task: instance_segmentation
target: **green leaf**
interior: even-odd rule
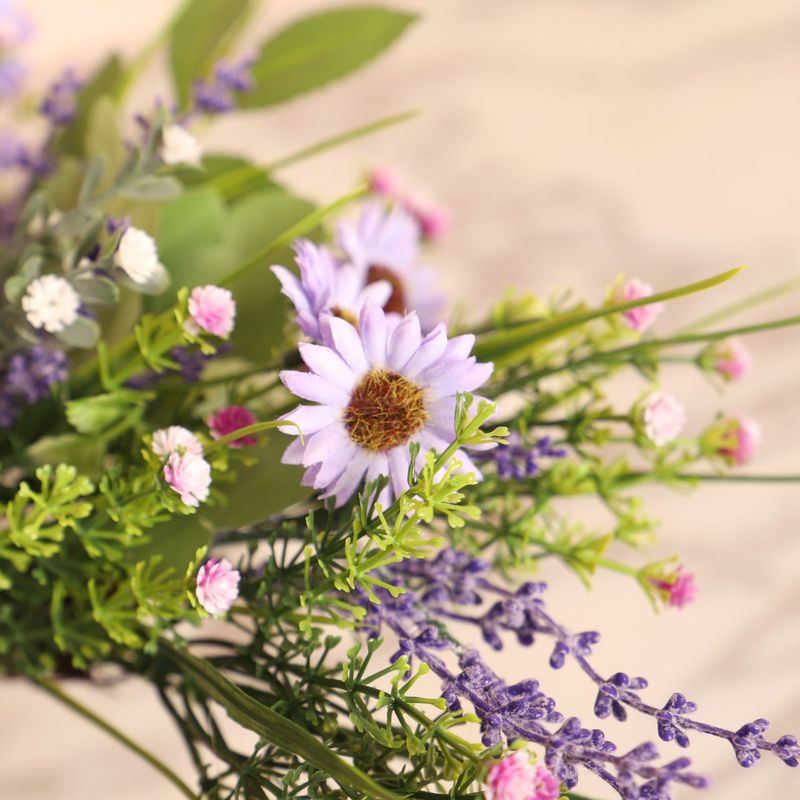
[[[105,189],[113,179],[113,175],[121,165],[127,154],[117,124],[117,107],[112,97],[105,95],[96,100],[89,111],[85,147],[86,154],[92,156],[95,160],[102,159],[105,165],[105,179],[98,183],[98,188]]]
[[[119,297],[119,289],[115,283],[107,278],[89,277],[76,278],[73,282],[73,287],[84,302],[91,304],[106,305],[116,303]]]
[[[217,528],[238,528],[258,522],[296,502],[308,497],[310,490],[300,484],[301,472],[299,468],[280,464],[280,458],[292,439],[282,434],[277,433],[264,437],[263,443],[247,449],[246,454],[256,461],[251,465],[235,465],[235,480],[229,483],[218,482],[214,488],[223,494],[224,505],[202,507],[200,514]]]
[[[174,84],[181,108],[187,107],[191,93],[191,88],[195,79],[205,77],[224,51],[255,5],[254,0],[193,0],[173,24],[170,40],[170,62]]]
[[[160,646],[163,653],[187,675],[192,677],[208,696],[220,703],[235,722],[256,733],[265,740],[303,759],[329,775],[341,785],[349,787],[373,800],[401,800],[400,796],[379,784],[360,770],[345,761],[302,727],[249,696],[210,664],[162,640]]]
[[[505,330],[491,333],[481,338],[473,350],[479,360],[492,361],[501,364],[515,363],[526,357],[535,346],[552,339],[589,322],[627,310],[656,302],[674,299],[705,290],[725,282],[736,276],[742,269],[734,269],[701,281],[679,287],[675,289],[657,293],[641,299],[590,309],[580,308],[547,320],[524,323]]]
[[[57,338],[62,342],[69,346],[84,349],[88,349],[94,347],[98,340],[100,335],[100,329],[98,324],[94,320],[83,317],[78,317],[75,322],[65,329],[56,334]]]
[[[237,324],[231,338],[235,354],[258,364],[272,359],[272,348],[282,344],[286,318],[286,307],[281,297],[279,283],[268,267],[272,264],[287,260],[287,252],[276,252],[272,260],[243,274],[229,285],[237,304]],[[239,202],[230,214],[229,233],[235,245],[236,258],[233,263],[239,265],[257,255],[286,230],[312,213],[314,208],[310,203],[281,189],[275,189],[253,194]]]
[[[49,463],[65,463],[74,466],[80,473],[92,478],[98,478],[102,471],[102,460],[106,449],[99,438],[70,433],[55,436],[45,436],[27,448],[26,453],[34,465],[43,466]]]
[[[84,147],[89,121],[90,111],[98,99],[105,95],[115,95],[124,80],[124,69],[118,56],[112,54],[78,95],[77,112],[75,118],[58,140],[56,148],[59,152],[81,157],[85,152]]]
[[[198,549],[209,545],[211,540],[211,531],[202,525],[197,515],[178,515],[166,522],[157,525],[146,533],[150,541],[134,548],[130,548],[127,555],[130,561],[141,562],[156,556],[160,558],[159,565],[163,568],[173,568],[177,574],[182,575],[195,556]]]
[[[265,168],[253,164],[245,159],[229,155],[216,154],[203,157],[203,170],[191,169],[179,169],[176,173],[186,187],[203,187],[215,190],[228,203],[234,202],[254,191],[277,187],[277,184],[270,179]]]
[[[116,191],[117,196],[131,200],[157,202],[172,200],[182,194],[183,188],[181,183],[176,179],[170,176],[141,175],[121,185]]]
[[[173,285],[187,288],[210,283],[218,283],[230,268],[231,249],[226,242],[226,210],[221,198],[214,190],[202,188],[188,190],[184,195],[161,206],[158,242],[159,255],[169,272]],[[162,310],[174,304],[174,298],[165,295],[148,301],[148,308],[152,310]]]
[[[273,38],[264,43],[252,71],[255,81],[255,89],[241,97],[240,104],[243,108],[259,108],[278,104],[306,92],[317,89],[354,71],[374,58],[391,45],[416,18],[413,14],[403,13],[376,6],[360,6],[323,12],[308,16],[282,30]]]
[[[66,405],[66,416],[68,421],[79,433],[96,434],[103,432],[135,411],[142,408],[144,404],[144,397],[142,393],[131,390],[119,390],[116,392],[96,395],[69,401]]]

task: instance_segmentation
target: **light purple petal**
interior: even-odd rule
[[[471,392],[483,385],[491,375],[494,365],[490,363],[474,363],[474,358],[468,361],[444,361],[440,362],[420,376],[421,381],[429,388],[429,397],[434,400],[449,395],[453,395],[459,392]]]
[[[307,439],[303,459],[303,465],[307,467],[315,463],[322,463],[334,457],[336,452],[346,448],[350,441],[343,426],[339,424],[333,424],[322,429]]]
[[[421,333],[420,322],[415,313],[406,316],[397,326],[391,336],[387,351],[387,366],[390,370],[399,371],[403,369],[412,355],[421,345]]]
[[[360,319],[360,329],[364,350],[371,367],[383,368],[386,362],[388,332],[384,311],[375,303],[367,300],[362,307]]]
[[[369,298],[378,305],[382,307],[387,303],[393,292],[393,287],[388,281],[380,280],[366,286],[363,292],[365,298]]]
[[[408,489],[408,472],[410,464],[410,452],[407,445],[402,445],[387,452],[387,456],[392,489],[395,496],[398,496]]]
[[[361,376],[368,370],[369,366],[366,359],[360,337],[354,327],[341,318],[331,317],[327,321],[330,327],[330,334],[337,351],[353,371],[356,376]]]
[[[441,323],[424,338],[418,350],[409,360],[403,370],[405,376],[413,379],[441,358],[445,351],[447,343],[446,327]]]
[[[343,505],[355,492],[367,469],[369,460],[365,451],[358,450],[341,475],[321,497],[326,498],[336,496],[336,507]]]
[[[345,442],[329,452],[324,461],[319,464],[319,470],[315,478],[314,487],[318,489],[324,489],[336,481],[359,452],[358,448],[348,438]]]
[[[297,423],[304,436],[310,436],[333,422],[336,418],[336,410],[329,406],[317,405],[313,406],[305,405],[300,405],[295,409],[281,418]],[[281,426],[280,431],[292,435],[298,435],[298,430],[293,426]]]
[[[475,342],[475,336],[472,334],[463,334],[449,340],[445,351],[444,360],[452,360],[465,359],[469,357]]]
[[[287,370],[280,373],[280,379],[291,392],[300,398],[325,405],[331,405],[339,407],[346,405],[349,400],[349,395],[344,390],[318,375],[311,373]]]
[[[352,391],[356,378],[351,369],[337,353],[328,347],[307,343],[300,343],[299,348],[300,354],[303,360],[312,371],[340,388],[349,395]]]
[[[304,445],[300,438],[297,438],[287,447],[282,456],[281,463],[289,465],[301,465],[302,463],[304,449]]]

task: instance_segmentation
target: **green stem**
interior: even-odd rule
[[[44,678],[36,677],[31,677],[32,681],[45,691],[78,714],[97,726],[148,763],[179,790],[188,800],[200,800],[199,796],[174,772],[154,755],[132,740],[110,723],[99,716],[71,696],[67,694],[53,682]]]
[[[252,436],[284,425],[297,427],[300,435],[302,438],[302,433],[297,425],[293,422],[286,420],[282,421],[278,420],[263,422],[258,423],[238,429],[224,436],[205,446],[204,453],[208,454],[229,444],[234,441],[248,436]]]
[[[509,382],[502,387],[500,391],[509,391],[563,371],[576,369],[590,364],[620,361],[627,363],[634,354],[668,346],[683,346],[699,343],[708,343],[736,336],[748,335],[800,325],[800,316],[794,316],[769,322],[702,333],[683,334],[661,339],[654,339],[607,351],[597,352],[576,360],[568,361],[556,366],[544,368]]]
[[[395,114],[352,130],[327,138],[268,164],[263,168],[268,172],[274,172],[321,153],[327,150],[411,119],[421,114],[417,109],[406,112]]]

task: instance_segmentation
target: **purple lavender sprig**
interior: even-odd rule
[[[618,672],[604,679],[587,660],[601,636],[594,631],[571,634],[547,614],[541,595],[546,585],[528,582],[512,593],[487,580],[489,565],[464,553],[446,550],[430,561],[407,560],[391,567],[395,582],[412,588],[397,599],[382,591],[380,605],[363,601],[369,612],[362,623],[376,636],[385,625],[401,639],[395,659],[403,654],[424,660],[443,681],[443,696],[453,710],[459,708],[462,698],[470,701],[481,721],[483,743],[490,747],[504,740],[524,739],[544,747],[546,764],[569,789],[576,785],[581,767],[599,776],[627,800],[669,800],[671,783],[706,788],[708,780],[687,770],[691,761],[683,757],[658,767],[652,764],[658,755],[654,744],[647,742],[625,754],[616,754],[616,746],[607,740],[601,730],[584,728],[577,718],[563,719],[554,700],[541,692],[537,681],[530,680],[509,686],[484,663],[476,651],[462,649],[430,620],[443,618],[476,624],[491,647],[502,648],[502,631],[512,632],[522,644],[531,645],[539,634],[556,638],[549,664],[558,670],[572,656],[598,688],[594,710],[597,716],[626,719],[628,707],[656,719],[659,737],[685,747],[689,745],[688,729],[726,739],[732,745],[740,765],[751,766],[764,750],[773,753],[790,766],[797,766],[800,752],[796,737],[785,736],[772,743],[763,736],[769,723],[761,719],[733,731],[694,720],[690,715],[698,708],[679,693],[673,694],[662,709],[642,701],[638,693],[648,685],[645,679]],[[453,609],[452,605],[481,605],[486,594],[498,597],[482,615],[469,615]],[[448,651],[458,655],[459,673],[451,671],[443,656]]]
[[[28,406],[49,396],[53,387],[67,379],[68,371],[68,364],[66,356],[63,351],[38,345],[29,349],[16,352],[9,359],[0,386],[0,428],[7,429],[12,426],[22,411]]]
[[[246,93],[254,89],[254,80],[250,71],[255,61],[255,57],[246,57],[237,62],[220,61],[214,68],[212,76],[209,80],[199,79],[194,82],[194,111],[207,114],[218,114],[228,112],[238,108],[238,101],[237,94]]]
[[[478,460],[484,463],[494,463],[499,478],[519,480],[537,475],[540,470],[540,461],[544,458],[561,458],[566,457],[567,453],[566,449],[555,447],[552,443],[552,438],[548,436],[539,438],[532,444],[526,443],[518,432],[512,432],[508,438],[508,444],[498,446],[490,451],[476,454]]]

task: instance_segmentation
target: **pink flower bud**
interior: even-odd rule
[[[487,800],[558,800],[560,783],[546,767],[532,765],[524,752],[517,752],[494,764],[489,770],[484,793]]]
[[[388,167],[379,167],[371,170],[367,177],[367,182],[371,192],[379,196],[390,198],[396,196],[401,190],[401,183],[396,173]]]
[[[414,210],[414,214],[418,222],[423,238],[433,242],[441,239],[448,235],[452,227],[452,214],[449,209],[442,207],[421,207],[417,206]]]
[[[714,366],[717,372],[726,380],[732,382],[739,382],[751,371],[753,360],[751,355],[738,338],[732,338],[723,342],[717,350],[718,356]]]
[[[645,434],[650,441],[659,448],[676,439],[686,423],[686,414],[683,408],[674,396],[657,390],[647,397],[643,406],[642,419]]]
[[[180,495],[181,501],[188,506],[195,507],[208,498],[211,481],[211,468],[207,461],[198,454],[173,452],[169,457],[164,467],[163,473],[166,481],[175,492]]]
[[[683,573],[683,567],[679,566],[677,570],[670,580],[656,579],[651,579],[651,583],[662,592],[669,607],[682,608],[690,603],[695,599],[697,592],[694,575],[691,573]]]
[[[241,576],[239,571],[235,570],[227,559],[209,559],[198,571],[196,582],[196,595],[201,606],[211,615],[223,614],[230,609],[239,594],[239,584]]]
[[[236,304],[230,291],[213,285],[209,285],[201,287],[196,287],[192,290],[188,303],[188,310],[190,317],[186,324],[187,329],[194,334],[201,330],[221,338],[227,338],[233,330],[236,316]]]
[[[245,427],[255,424],[257,420],[254,414],[248,409],[242,406],[232,405],[221,409],[207,419],[213,438],[218,439]],[[252,446],[257,444],[257,437],[249,434],[243,437],[230,442],[229,446],[233,448],[240,448],[246,446]]]
[[[740,466],[747,464],[752,458],[761,442],[761,432],[760,425],[754,420],[746,418],[732,420],[732,434],[735,442],[734,446],[720,448],[719,453],[731,463]]]
[[[621,313],[628,326],[633,330],[641,333],[647,330],[664,310],[664,304],[660,302],[625,310]],[[649,296],[654,293],[652,286],[636,278],[632,278],[625,283],[617,298],[617,302],[627,302],[641,299]]]

